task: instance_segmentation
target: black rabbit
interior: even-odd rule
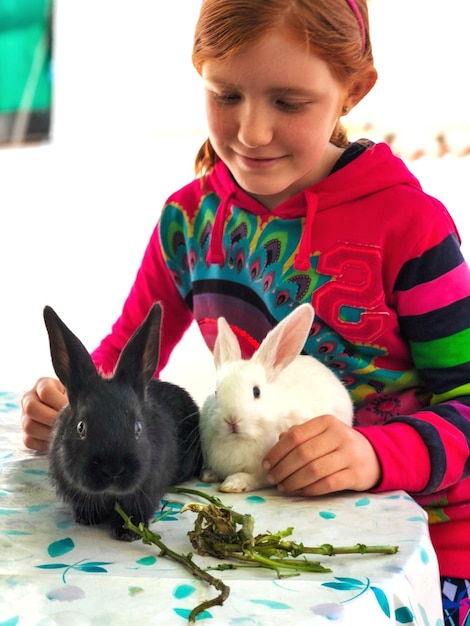
[[[67,391],[69,403],[58,415],[53,428],[50,444],[50,475],[59,496],[73,507],[77,523],[92,524],[110,521],[115,538],[133,541],[137,535],[123,528],[123,519],[113,510],[117,501],[136,524],[143,522],[147,524],[157,509],[161,499],[171,485],[184,482],[201,471],[201,456],[198,426],[199,410],[191,396],[179,386],[152,378],[158,361],[162,312],[161,305],[155,302],[144,321],[129,340],[121,354],[112,377],[105,377],[99,374],[86,348],[49,306],[44,308],[44,319],[48,331],[53,367]]]

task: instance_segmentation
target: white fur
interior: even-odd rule
[[[218,319],[218,335],[214,351],[214,358],[217,374],[216,393],[209,396],[204,403],[201,411],[200,428],[204,467],[202,479],[206,481],[224,480],[219,490],[229,492],[249,491],[268,486],[266,474],[261,465],[263,457],[276,442],[280,434],[292,426],[324,414],[332,414],[348,425],[352,424],[353,408],[349,393],[333,372],[313,357],[300,355],[313,322],[314,310],[308,303],[298,307],[267,335],[258,349],[249,360],[243,360],[237,338],[223,317]],[[252,391],[255,386],[261,390],[260,398],[255,398]]]

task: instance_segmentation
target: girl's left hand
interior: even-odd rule
[[[263,466],[268,470],[270,483],[277,486],[282,493],[309,496],[321,495],[344,490],[364,491],[375,487],[381,479],[381,467],[374,449],[367,439],[358,431],[331,415],[322,415],[299,425],[294,426],[280,436],[279,440],[268,453],[263,461]]]

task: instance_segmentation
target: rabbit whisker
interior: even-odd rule
[[[194,417],[199,415],[199,411],[197,408],[196,410],[188,414],[181,419],[180,423],[182,424]]]
[[[193,430],[188,433],[188,437],[185,443],[189,443],[188,447],[185,449],[186,453],[187,453],[199,450],[200,451],[199,428],[195,427]]]
[[[80,502],[80,506],[76,506],[74,509],[77,521],[81,523],[94,525],[102,521],[103,517],[101,512],[104,507],[104,497],[100,494],[95,495],[88,493],[82,493],[82,501]]]

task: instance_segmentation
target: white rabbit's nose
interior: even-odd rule
[[[238,433],[239,431],[239,426],[236,418],[232,416],[228,416],[223,420],[227,423],[229,430],[229,432],[234,433]]]

